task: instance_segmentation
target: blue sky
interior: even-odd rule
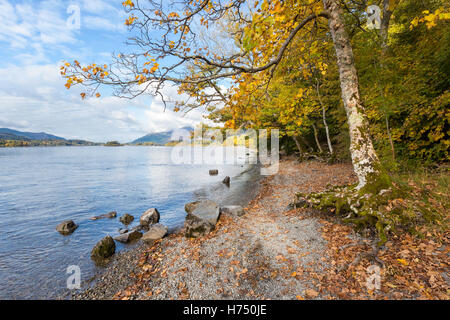
[[[161,102],[148,96],[129,101],[106,95],[99,99],[93,98],[82,101],[79,95],[81,88],[68,90],[64,89],[64,81],[58,72],[63,60],[77,59],[82,63],[108,63],[113,52],[127,51],[124,44],[128,33],[124,22],[126,15],[121,4],[123,0],[0,0],[0,127],[7,127],[24,131],[43,131],[69,138],[76,138],[97,141],[117,140],[126,142],[150,132],[163,131],[197,123],[202,120],[203,110],[196,110],[185,116],[168,110],[163,113],[163,106]],[[68,7],[80,9],[80,28],[71,27],[70,20],[74,15],[73,11],[68,11]],[[176,88],[167,88],[166,96],[176,96]]]

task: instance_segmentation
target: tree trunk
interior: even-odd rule
[[[297,137],[298,136],[293,136],[293,139],[295,142],[300,154],[300,158],[302,158],[303,154],[303,151],[300,143]]]
[[[342,10],[339,4],[339,0],[323,0],[325,9],[330,12],[329,25],[330,30],[333,40],[337,59],[337,63],[339,71],[342,97],[346,113],[350,136],[350,149],[354,170],[359,182],[358,190],[368,185],[376,185],[376,189],[382,188],[390,181],[382,178],[382,171],[380,161],[375,152],[369,132],[369,126],[360,97],[358,76],[355,66],[353,53],[349,37],[346,31],[342,14]]]
[[[392,14],[392,9],[390,6],[390,0],[383,0],[383,9],[382,7],[383,16],[381,20],[380,28],[381,44],[383,52],[387,51],[388,43],[388,32],[390,21]]]
[[[329,128],[326,119],[326,111],[324,106],[322,106],[322,112],[323,122],[325,127],[327,142],[330,154],[332,155],[334,151],[332,145],[329,133]]]
[[[319,102],[322,108],[322,114],[323,122],[325,127],[327,142],[330,154],[332,155],[333,153],[333,149],[329,133],[329,128],[326,119],[326,112],[325,107],[323,103],[321,98],[319,81],[317,79],[316,81],[316,89],[318,97]]]
[[[314,133],[315,141],[320,153],[323,153],[323,151],[319,142],[318,137],[317,129],[315,125],[316,124],[312,124],[313,129]]]

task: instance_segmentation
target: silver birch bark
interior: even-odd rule
[[[354,170],[359,182],[358,189],[365,187],[369,183],[375,183],[381,174],[381,165],[374,148],[369,132],[369,126],[362,103],[360,98],[359,83],[354,61],[353,52],[348,34],[346,31],[342,14],[342,9],[339,4],[339,0],[323,0],[324,6],[330,15],[329,22],[330,32],[333,38],[340,78],[341,92],[350,132],[350,149]]]

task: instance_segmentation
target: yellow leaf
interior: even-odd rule
[[[397,261],[403,265],[405,265],[406,266],[410,264],[404,259],[397,259]]]

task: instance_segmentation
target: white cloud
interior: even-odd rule
[[[123,23],[126,15],[119,1],[93,0],[78,0],[74,1],[58,0],[0,0],[0,58],[0,125],[20,130],[35,131],[45,131],[59,136],[97,141],[118,140],[122,142],[130,141],[150,132],[164,131],[198,123],[204,120],[201,110],[195,110],[185,115],[168,110],[164,112],[162,101],[144,95],[131,101],[114,97],[105,97],[82,101],[79,95],[82,89],[75,87],[69,91],[64,88],[64,82],[59,73],[59,66],[62,59],[69,60],[76,59],[83,63],[101,60],[107,62],[111,56],[108,52],[110,46],[117,48],[123,39],[118,34],[127,31]],[[71,5],[79,5],[81,10],[81,30],[71,30],[65,22],[69,16],[66,9]],[[164,91],[166,96],[176,101],[178,97],[176,88],[168,85]]]
[[[80,52],[93,51],[85,48],[87,42],[92,35],[99,36],[91,31],[110,33],[114,37],[117,33],[125,34],[127,29],[124,23],[126,14],[118,1],[114,6],[109,2],[101,0],[92,0],[72,1],[60,0],[26,1],[0,0],[0,45],[2,49],[1,55],[7,55],[6,49],[22,51],[18,54],[14,53],[16,60],[24,64],[39,63],[51,63],[48,57],[57,52],[62,53],[73,50]],[[80,29],[75,29],[66,23],[73,13],[67,11],[70,5],[79,6],[81,17]]]
[[[68,138],[84,139],[94,141],[100,141],[117,140],[123,142],[128,142],[148,133],[153,132],[167,131],[189,125],[193,126],[200,121],[204,121],[202,110],[193,110],[186,115],[168,110],[164,111],[164,107],[161,101],[144,96],[139,97],[134,100],[122,99],[115,97],[92,98],[82,101],[79,95],[81,89],[74,88],[70,90],[64,89],[64,82],[59,73],[59,65],[54,65],[31,65],[23,67],[11,67],[0,69],[0,112],[2,116],[0,122],[3,126],[21,130],[36,131],[43,131]],[[173,88],[165,93],[169,96],[177,91]]]

